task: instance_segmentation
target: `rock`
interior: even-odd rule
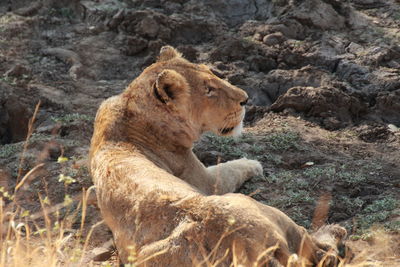
[[[319,0],[309,0],[307,1],[299,1],[296,7],[295,7],[286,15],[289,17],[295,19],[301,23],[310,27],[317,28],[323,30],[338,30],[344,28],[345,24],[345,18],[336,12],[332,5]]]
[[[258,55],[254,55],[249,57],[245,60],[250,63],[249,64],[250,70],[258,72],[268,72],[271,70],[276,68],[277,67],[277,63],[276,62],[273,58],[265,57]]]
[[[182,53],[183,57],[187,59],[192,62],[196,62],[199,54],[198,50],[193,47],[194,46],[188,45],[181,45],[183,46],[178,46],[177,49]]]
[[[333,117],[324,118],[322,122],[326,129],[331,130],[336,130],[340,128],[341,128],[342,124],[337,118]]]
[[[381,0],[353,0],[351,1],[355,7],[362,9],[370,9],[383,7],[388,4]]]
[[[149,42],[148,47],[149,50],[155,54],[157,54],[163,45],[165,45],[165,44],[162,40],[158,39],[157,40],[153,40]]]
[[[172,14],[178,12],[182,9],[182,5],[181,3],[177,3],[170,1],[165,1],[164,3],[164,7],[167,12],[167,13]]]
[[[388,140],[393,134],[387,127],[379,125],[364,125],[359,127],[358,127],[356,131],[358,133],[358,137],[363,141],[372,143],[373,142],[380,142]]]
[[[252,19],[256,19],[260,20],[267,19],[274,8],[274,3],[269,1],[257,0],[206,0],[204,1],[192,1],[189,6],[187,4],[184,10],[187,12],[194,12],[198,15],[206,16],[206,14],[209,14],[211,10],[223,21],[230,26],[235,26],[240,24],[247,20]]]
[[[267,92],[270,97],[271,101],[275,101],[279,96],[287,92],[290,88],[298,86],[303,86],[320,87],[325,83],[330,80],[330,75],[328,72],[321,69],[310,66],[307,66],[297,70],[283,70],[279,69],[271,71],[264,79],[266,81],[262,83],[266,84],[265,85],[263,90]]]
[[[276,111],[282,111],[287,108],[292,108],[299,112],[303,112],[306,116],[321,117],[326,117],[322,124],[328,128],[332,127],[336,129],[340,126],[343,127],[354,121],[366,111],[366,106],[358,99],[332,87],[293,87],[287,91],[284,95],[281,95],[275,103],[271,105],[271,110]]]
[[[159,33],[163,27],[169,28],[166,26],[171,24],[172,22],[170,18],[163,14],[155,11],[149,10],[126,10],[122,22],[120,22],[118,27],[118,31],[129,35],[133,35],[137,34],[146,39],[153,39],[158,37]]]
[[[7,77],[15,77],[20,78],[25,75],[29,75],[31,72],[31,70],[27,67],[19,63],[16,64],[4,74]]]
[[[234,38],[230,38],[230,39],[222,41],[216,48],[211,51],[210,55],[210,59],[214,61],[221,61],[225,62],[229,61],[242,60],[245,58],[248,53],[251,46],[251,44],[249,44],[241,40]]]
[[[388,124],[388,127],[389,131],[394,132],[392,133],[396,132],[399,132],[400,130],[400,128],[393,124]]]
[[[263,107],[267,106],[267,107],[271,105],[273,103],[270,98],[268,94],[262,89],[265,89],[265,87],[263,88],[255,88],[259,90],[252,90],[252,88],[244,87],[248,93],[251,100],[249,103],[250,104]]]
[[[215,62],[214,64],[219,70],[224,71],[230,70],[230,66],[229,65],[222,62],[220,61]]]
[[[154,19],[150,17],[145,17],[137,26],[137,31],[140,35],[144,37],[155,38],[157,35],[160,29],[159,23]]]
[[[342,79],[349,82],[350,84],[359,89],[364,88],[366,79],[369,72],[368,68],[367,68],[356,63],[345,59],[339,62],[336,69],[336,75]]]
[[[158,36],[161,40],[168,41],[171,39],[172,33],[171,29],[162,26],[159,31]]]
[[[390,68],[396,69],[400,69],[400,62],[396,60],[389,60],[391,61],[387,62],[387,66]]]
[[[267,111],[267,109],[266,107],[254,106],[255,105],[247,106],[246,104],[246,111],[244,121],[246,122],[253,123],[258,120],[262,118]]]
[[[50,140],[52,141],[47,142],[40,151],[40,152],[37,156],[37,162],[39,163],[50,161],[57,161],[57,159],[61,156],[63,152],[63,148],[62,147],[59,143],[54,140]]]
[[[285,93],[289,89],[296,86],[308,86],[319,87],[325,85],[333,85],[334,83],[329,72],[311,66],[307,66],[297,70],[292,70],[272,69],[266,76],[262,71],[256,75],[248,76],[245,70],[242,73],[237,70],[232,73],[227,75],[229,82],[242,88],[248,93],[251,100],[251,104],[261,106],[269,106],[281,95]],[[258,70],[253,66],[250,60],[250,70]],[[335,86],[339,86],[337,83]]]
[[[267,72],[277,67],[276,56],[277,58],[276,52],[264,46],[262,47],[257,47],[255,43],[247,40],[239,39],[231,37],[221,41],[218,46],[210,51],[209,56],[211,61],[221,61],[224,63],[232,62],[237,65],[236,67],[245,70],[252,70],[258,72]],[[236,64],[240,64],[243,66],[239,66]]]
[[[365,91],[372,94],[375,94],[386,91],[395,91],[399,89],[400,89],[400,83],[399,74],[398,70],[385,68],[380,68],[374,70],[369,73],[363,78],[366,80],[371,84],[370,88],[372,88],[368,91],[366,90],[370,89],[366,86],[362,89]]]
[[[256,21],[250,20],[245,22],[240,28],[241,34],[245,36],[253,35],[257,41],[262,41],[262,37],[263,37],[269,34],[276,33],[281,33],[287,38],[303,40],[305,37],[305,29],[303,25],[294,19],[289,18],[285,17],[281,20],[279,19],[276,21],[268,21],[268,23],[264,21]]]
[[[245,75],[238,73],[240,74],[236,74],[227,76],[227,80],[234,85],[238,85],[239,86],[244,84],[245,83],[244,81],[245,79]]]
[[[253,40],[256,41],[263,41],[263,38],[261,34],[259,33],[255,33],[253,36]]]
[[[382,118],[387,122],[397,125],[400,125],[400,89],[392,92],[380,92],[376,98],[376,102],[375,109],[376,111],[380,116]]]
[[[356,43],[352,42],[347,46],[346,51],[350,53],[355,54],[361,53],[365,49],[360,45]]]
[[[138,36],[127,36],[124,43],[125,43],[124,47],[123,48],[123,52],[125,55],[132,56],[137,54],[144,50],[148,47],[148,41]]]
[[[117,29],[117,28],[121,23],[124,19],[125,14],[124,9],[120,9],[112,18],[107,24],[108,28],[112,30]]]
[[[270,26],[271,32],[278,32],[282,33],[285,37],[294,39],[303,40],[305,39],[305,30],[303,25],[297,21],[289,19],[284,21],[284,23],[280,24],[272,25]]]
[[[329,51],[322,49],[316,49],[316,51],[309,53],[305,53],[303,54],[302,63],[304,65],[311,65],[334,73],[337,69],[338,64],[342,59],[341,57],[337,56]],[[346,55],[345,58],[347,57]]]
[[[77,80],[83,77],[93,78],[93,75],[90,70],[87,70],[83,64],[82,64],[80,55],[74,51],[67,49],[59,47],[55,47],[57,48],[48,48],[42,49],[42,53],[45,55],[50,56],[54,56],[63,61],[66,63],[71,64],[71,66],[69,70],[69,74],[72,79],[76,81]]]
[[[14,11],[15,14],[22,16],[32,16],[38,13],[38,11],[42,8],[43,4],[40,0],[39,2],[33,2],[32,4],[25,7],[20,8]]]
[[[285,69],[290,68],[299,68],[305,66],[304,58],[303,51],[298,51],[295,49],[287,48],[285,48],[281,50],[277,60],[278,64],[279,64],[279,68]]]
[[[66,106],[71,104],[65,92],[55,87],[47,86],[42,84],[38,84],[30,83],[28,87],[28,90],[36,91],[41,98],[42,103],[49,105],[62,106]]]
[[[367,50],[365,54],[362,58],[363,58],[362,62],[367,65],[378,66],[388,66],[387,62],[392,61],[392,65],[395,62],[399,64],[400,62],[400,54],[398,51],[389,48],[376,46],[377,47],[372,47]]]
[[[282,42],[286,41],[286,37],[281,33],[279,32],[277,33],[269,34],[263,37],[263,43],[269,46],[277,45],[282,43]]]
[[[349,13],[346,19],[346,23],[348,24],[351,29],[355,30],[359,29],[357,30],[365,31],[365,29],[369,27],[370,21],[370,19],[363,13],[353,8],[351,8],[350,10],[349,8]]]
[[[102,261],[100,262],[106,261],[112,257],[113,253],[113,251],[106,248],[102,248],[103,247],[99,248],[95,248],[91,251],[94,255],[93,256],[93,261]]]
[[[92,250],[88,251],[88,252],[83,258],[82,262],[86,264],[87,264],[93,261],[102,262],[109,260],[113,255],[115,250],[115,249],[113,245],[113,239],[109,239],[111,240],[106,241],[102,246],[93,248]]]
[[[6,99],[0,100],[0,143],[3,144],[19,142],[25,140],[28,132],[29,121],[32,114],[28,107],[18,100],[16,96],[11,95]]]

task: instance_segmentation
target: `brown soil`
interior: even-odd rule
[[[240,191],[262,202],[282,209],[298,223],[311,229],[315,210],[321,196],[329,196],[330,209],[324,221],[344,225],[350,231],[354,252],[366,249],[378,239],[370,238],[368,228],[378,224],[397,241],[400,227],[400,45],[400,5],[398,1],[338,1],[334,0],[278,1],[245,0],[167,1],[160,0],[35,1],[18,0],[0,2],[0,185],[11,192],[21,177],[38,164],[45,163],[29,178],[18,197],[19,203],[33,214],[41,210],[37,193],[48,196],[50,206],[64,201],[66,195],[78,197],[82,189],[92,186],[86,163],[94,115],[102,100],[118,93],[147,66],[153,62],[161,46],[168,44],[176,46],[190,61],[208,63],[217,74],[247,91],[251,99],[247,107],[246,134],[240,140],[224,139],[207,135],[196,144],[195,151],[201,160],[207,165],[244,156],[261,160],[266,175],[247,182]],[[91,247],[99,246],[112,237],[106,227],[98,227],[94,235]],[[376,255],[375,260],[386,261],[391,267],[399,263],[399,249]],[[30,119],[38,102],[41,106],[35,119],[34,130],[26,150],[22,153]],[[88,227],[101,220],[95,205],[89,205],[87,220]],[[74,178],[74,182],[68,185],[58,181],[60,174]],[[80,227],[80,220],[71,221],[71,231]],[[62,155],[70,159],[62,163],[56,162]],[[62,208],[59,217],[68,214],[67,208]],[[395,249],[399,243],[390,246]]]

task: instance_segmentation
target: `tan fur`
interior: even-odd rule
[[[99,206],[106,223],[112,230],[121,259],[128,263],[130,253],[136,252],[139,259],[146,259],[145,266],[191,266],[195,263],[216,261],[226,255],[221,261],[221,266],[228,266],[234,259],[247,266],[258,261],[264,261],[266,257],[259,256],[269,248],[278,245],[277,249],[267,254],[272,262],[286,264],[291,254],[295,253],[312,263],[318,262],[325,253],[321,248],[336,247],[337,242],[322,245],[278,209],[261,204],[242,194],[231,194],[252,176],[263,174],[260,162],[243,158],[207,168],[198,160],[191,150],[193,143],[204,131],[211,131],[221,135],[229,135],[233,133],[231,129],[240,125],[244,115],[243,105],[247,99],[247,94],[242,90],[215,76],[206,66],[193,64],[182,58],[176,50],[168,46],[162,48],[158,62],[145,69],[141,75],[134,80],[122,94],[110,98],[103,102],[97,114],[90,152],[91,173],[96,187]]]

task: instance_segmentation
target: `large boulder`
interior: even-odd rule
[[[316,117],[320,118],[322,125],[329,129],[335,129],[349,125],[356,119],[366,111],[366,107],[359,99],[333,87],[293,87],[284,94],[279,97],[275,103],[271,106],[271,110],[276,111],[282,111],[286,109],[291,109],[300,112],[309,117]]]

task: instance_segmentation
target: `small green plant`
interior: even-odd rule
[[[65,7],[61,7],[63,8],[54,8],[50,9],[48,15],[50,16],[54,16],[66,18],[70,20],[74,18],[75,18],[75,16],[74,12],[71,8]]]
[[[392,18],[395,20],[399,21],[400,19],[400,12],[398,11],[396,11],[392,13]]]
[[[367,177],[364,174],[365,170],[362,168],[357,172],[350,170],[350,166],[344,165],[338,167],[332,164],[330,164],[323,166],[319,166],[308,168],[302,173],[308,179],[315,182],[316,184],[323,180],[332,180],[340,181],[347,185],[354,185],[359,184],[366,181]]]
[[[358,197],[354,198],[350,198],[347,196],[340,196],[334,201],[336,201],[341,204],[339,205],[343,207],[344,207],[345,211],[346,211],[351,214],[355,214],[360,212],[365,203],[362,199]]]
[[[21,142],[19,143],[6,144],[1,146],[0,147],[0,158],[7,158],[17,153],[19,153],[22,151],[23,147],[23,143]]]
[[[225,155],[229,157],[235,158],[248,157],[249,155],[250,154],[239,146],[241,144],[246,143],[252,138],[248,135],[244,135],[237,139],[232,138],[234,137],[224,137],[218,136],[214,134],[206,134],[205,136],[213,148]]]
[[[65,17],[69,19],[73,19],[75,16],[75,15],[72,9],[71,8],[63,7],[65,8],[60,8],[59,10],[59,14],[63,17]]]
[[[399,205],[398,201],[392,196],[388,196],[381,199],[376,200],[370,204],[365,207],[356,217],[357,219],[357,223],[359,227],[358,231],[362,231],[369,228],[375,224],[384,223],[393,213],[393,212]],[[396,224],[392,225],[395,226]]]
[[[311,221],[309,217],[305,216],[304,211],[302,208],[298,207],[293,207],[289,212],[290,217],[297,223],[302,226],[308,228],[310,228],[311,224]]]
[[[299,142],[299,137],[298,133],[290,131],[283,131],[281,132],[273,133],[263,138],[263,140],[269,148],[275,151],[285,151],[291,149],[296,149],[296,150],[300,149]]]
[[[82,121],[92,121],[94,118],[91,116],[85,114],[73,113],[72,114],[68,114],[60,116],[54,117],[56,116],[52,116],[51,119],[55,122],[57,122],[63,124],[69,124]]]
[[[299,204],[299,203],[304,204],[313,204],[314,202],[314,198],[312,197],[311,196],[309,191],[303,190],[288,190],[287,193],[288,197],[287,200],[288,200],[285,206],[288,207]]]
[[[3,75],[4,76],[0,77],[0,81],[2,81],[10,85],[16,85],[17,83],[16,81],[18,80],[15,78]]]
[[[342,165],[336,172],[336,174],[337,178],[343,182],[348,185],[354,185],[359,184],[366,181],[367,179],[365,175],[363,174],[363,170],[362,170],[358,172],[350,171],[346,170],[348,169],[348,166],[346,165]]]
[[[272,153],[265,154],[264,152],[264,154],[258,157],[258,159],[267,161],[268,163],[272,163],[274,165],[278,165],[282,163],[282,156]]]

